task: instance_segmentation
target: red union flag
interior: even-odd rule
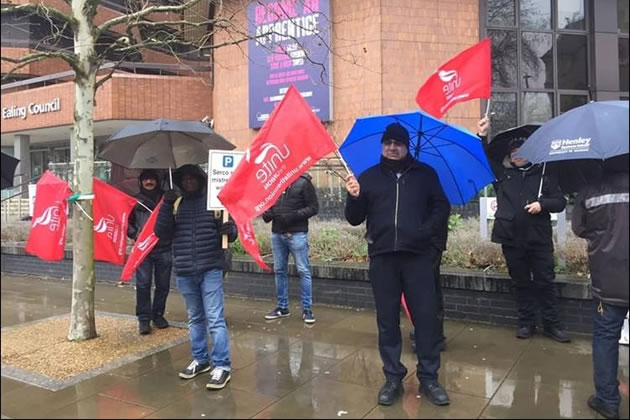
[[[157,244],[159,239],[154,232],[156,222],[163,200],[162,198],[154,209],[138,236],[127,261],[124,266],[121,276],[121,281],[127,281],[131,279],[132,275]]]
[[[290,86],[284,98],[261,129],[258,135],[251,144],[239,165],[219,194],[218,197],[235,221],[239,229],[239,233],[243,246],[256,260],[261,267],[268,269],[260,256],[251,224],[251,220],[273,205],[285,189],[322,157],[338,148],[310,107],[295,87]]]
[[[63,260],[66,236],[67,214],[67,198],[71,195],[71,191],[67,183],[54,175],[51,171],[47,170],[37,183],[36,193],[32,220],[29,235],[25,249],[26,252],[48,261]]]
[[[123,265],[126,253],[127,241],[127,230],[129,214],[137,203],[136,199],[98,179],[94,178],[93,183],[93,190],[95,197],[93,203],[94,235],[94,260],[111,262],[118,265]]]
[[[416,101],[420,108],[437,118],[441,118],[451,107],[457,103],[477,98],[491,98],[491,68],[490,39],[488,38],[465,50],[449,61],[444,64],[422,85],[417,94]]]

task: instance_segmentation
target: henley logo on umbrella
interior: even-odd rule
[[[126,281],[130,280],[133,274],[144,260],[158,243],[159,239],[154,232],[156,222],[163,200],[162,198],[155,208],[139,234],[121,274],[121,280]]]
[[[272,206],[285,189],[318,160],[336,149],[336,145],[296,88],[291,86],[282,101],[274,111],[248,149],[245,156],[218,196],[237,224],[242,245],[256,260],[261,267],[267,268],[260,256],[250,221]]]
[[[124,262],[127,244],[127,238],[126,234],[128,223],[128,218],[130,213],[137,202],[137,200],[100,180],[95,178],[93,181],[93,187],[95,198],[93,203],[94,229],[94,256],[95,260],[112,262],[121,266]]]
[[[42,259],[50,261],[61,260],[64,254],[67,219],[67,198],[71,195],[71,191],[67,183],[54,175],[51,171],[46,171],[38,182],[33,214],[33,219],[25,251]]]
[[[555,139],[551,141],[549,155],[563,154],[567,153],[571,153],[588,152],[590,147],[591,138],[578,137],[573,139]]]
[[[441,118],[451,107],[457,103],[477,98],[489,98],[491,94],[491,76],[490,39],[485,39],[476,45],[467,49],[443,65],[422,85],[417,94],[416,101],[420,108],[437,118]]]

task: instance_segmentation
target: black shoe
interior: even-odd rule
[[[217,368],[213,369],[210,375],[210,379],[206,386],[207,389],[216,390],[224,388],[231,379],[230,371],[225,370],[217,367]]]
[[[161,329],[163,329],[169,327],[169,323],[168,322],[163,316],[164,315],[157,315],[153,320],[153,324],[156,328]]]
[[[380,390],[378,394],[378,404],[388,406],[393,404],[396,400],[403,392],[403,384],[399,381],[393,381],[387,380],[386,382]]]
[[[593,410],[602,416],[607,419],[619,419],[619,414],[618,409],[616,410],[605,407],[600,399],[598,399],[595,395],[591,395],[587,401],[588,406]]]
[[[450,400],[446,392],[436,380],[435,382],[421,383],[419,387],[419,393],[425,396],[434,404],[440,406],[450,405]]]
[[[150,321],[146,321],[142,320],[143,321],[139,321],[139,333],[142,335],[146,335],[151,333],[151,328]]]
[[[562,343],[567,343],[571,341],[568,335],[565,331],[558,327],[553,327],[549,328],[545,328],[542,333],[546,336],[550,337],[555,340]]]
[[[193,378],[201,373],[210,371],[211,367],[210,362],[208,362],[201,364],[194,360],[183,370],[179,373],[179,377],[185,379],[189,379]]]
[[[520,326],[516,333],[516,337],[520,339],[527,339],[531,337],[535,334],[536,330],[536,326]]]
[[[265,319],[268,320],[272,320],[277,319],[283,317],[288,317],[290,314],[288,308],[282,308],[278,307],[272,311],[266,315],[265,314]]]
[[[307,324],[314,324],[316,321],[315,317],[312,311],[313,310],[307,309],[303,311],[302,316],[303,321]]]

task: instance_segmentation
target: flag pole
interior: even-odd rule
[[[486,119],[487,118],[489,114],[490,106],[491,102],[491,98],[488,98],[485,114]]]
[[[539,200],[542,194],[542,190],[544,175],[545,175],[546,165],[547,162],[544,162],[543,165],[542,173],[539,187],[538,194],[538,200]]]
[[[344,159],[340,153],[338,149],[337,150],[336,148],[335,153],[345,168],[348,174],[349,175],[353,175],[347,164]]]
[[[169,177],[170,185],[170,189],[173,189],[173,185],[172,172],[170,164],[169,166]]]

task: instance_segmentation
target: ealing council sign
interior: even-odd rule
[[[330,121],[332,116],[332,98],[330,82],[331,63],[330,48],[330,0],[258,0],[250,3],[248,10],[249,34],[251,38],[248,42],[249,68],[249,128],[260,128],[271,115],[274,108],[283,98],[291,83],[298,89],[321,121]]]
[[[13,119],[15,118],[26,119],[27,115],[27,110],[29,115],[35,115],[53,112],[57,112],[61,110],[59,97],[58,97],[49,102],[43,103],[29,103],[28,106],[20,107],[14,105],[10,107],[2,108],[2,119]]]

